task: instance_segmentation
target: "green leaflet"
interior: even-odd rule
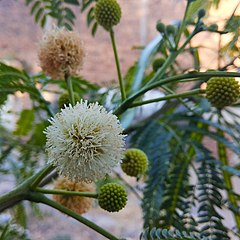
[[[46,23],[47,17],[51,17],[55,19],[57,22],[57,26],[60,27],[65,27],[70,30],[72,30],[76,16],[75,15],[71,8],[67,7],[73,5],[78,6],[80,1],[76,0],[46,0],[42,1],[36,0],[25,0],[25,2],[26,6],[30,6],[30,14],[34,16],[34,18],[35,22],[40,24],[41,27],[44,27]]]
[[[163,229],[157,228],[153,227],[155,228],[147,228],[142,232],[140,236],[140,240],[156,240],[160,239],[175,240],[181,239],[182,240],[208,240],[208,238],[203,237],[202,239],[199,234],[189,233],[185,231],[178,231],[180,230],[172,231],[167,229]]]
[[[195,19],[198,15],[198,11],[201,9],[205,9],[207,11],[209,10],[212,4],[213,3],[209,0],[197,0],[193,2],[192,2],[189,7],[186,17],[186,21],[187,20]]]
[[[17,127],[13,133],[16,135],[21,136],[27,136],[28,134],[31,130],[33,126],[33,123],[35,118],[34,111],[33,109],[29,110],[30,109],[23,109],[21,113],[19,118],[16,124]]]
[[[28,75],[26,72],[17,69],[0,62],[0,93],[2,101],[9,95],[7,94],[13,94],[18,91],[24,92],[28,92],[31,98],[37,100],[41,99],[40,98],[39,93],[32,81],[32,80]]]
[[[162,125],[154,122],[142,127],[132,138],[132,146],[140,148],[147,154],[149,160],[149,164],[148,179],[146,182],[146,186],[144,190],[144,195],[142,203],[143,212],[144,216],[144,226],[147,227],[152,226],[150,227],[158,226],[160,218],[159,213],[162,202],[162,199],[164,191],[164,183],[167,175],[171,153],[169,142],[173,136],[173,134],[165,129]]]
[[[197,171],[198,179],[198,183],[197,187],[198,191],[198,201],[199,205],[198,210],[198,221],[201,226],[201,235],[215,240],[220,239],[225,240],[230,239],[228,235],[228,229],[224,226],[222,221],[223,217],[219,213],[218,209],[222,208],[223,202],[223,198],[221,193],[224,182],[221,174],[221,170],[219,162],[215,159],[213,157],[210,152],[207,148],[200,144],[194,144],[196,151],[196,160],[201,164]]]
[[[38,148],[44,147],[46,143],[46,137],[44,133],[43,132],[45,128],[49,125],[49,123],[48,121],[44,121],[44,122],[39,123],[35,125],[33,129],[33,133],[31,139],[27,142],[30,144],[34,145]]]

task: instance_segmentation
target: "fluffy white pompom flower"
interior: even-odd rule
[[[124,136],[122,133],[122,129],[116,116],[111,113],[107,112],[105,108],[96,103],[87,104],[89,103],[86,101],[82,101],[74,106],[65,107],[50,120],[51,125],[44,131],[46,135],[47,139],[46,147],[50,161],[56,166],[56,170],[62,175],[74,181],[83,181],[88,182],[95,181],[103,177],[108,173],[120,162],[123,157],[124,145]]]

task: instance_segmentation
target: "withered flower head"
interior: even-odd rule
[[[66,207],[79,214],[81,214],[85,213],[90,210],[93,200],[92,198],[83,197],[79,196],[59,195],[53,195],[53,199],[57,202]],[[59,189],[63,190],[81,192],[94,192],[95,188],[93,184],[91,184],[83,182],[75,182],[71,181],[66,178],[62,178],[57,179],[54,186],[55,189]]]
[[[83,44],[78,33],[71,31],[69,31],[63,28],[57,28],[50,31],[45,34],[42,40],[39,45],[39,50],[38,54],[40,62],[40,67],[41,65],[43,71],[53,79],[64,79],[65,76],[77,75],[82,65],[85,54]]]

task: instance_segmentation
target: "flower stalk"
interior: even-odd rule
[[[33,193],[29,193],[28,196],[28,200],[39,203],[42,203],[51,207],[73,218],[85,225],[94,230],[100,234],[104,236],[108,239],[113,240],[119,240],[119,238],[118,238],[109,232],[92,222],[78,214],[65,207],[58,203],[54,201],[53,201],[46,197],[41,193],[35,193],[37,192]]]
[[[65,79],[67,86],[68,91],[70,100],[70,102],[72,105],[73,107],[75,104],[75,98],[73,90],[72,81],[71,76],[69,76],[65,75]]]
[[[124,84],[121,73],[119,60],[117,50],[115,41],[114,32],[113,30],[110,30],[110,34],[112,46],[114,53],[115,60],[117,71],[118,77],[120,88],[122,101],[124,101],[126,98],[126,96]]]
[[[205,92],[205,90],[199,89],[194,89],[194,90],[182,93],[173,94],[158,98],[148,100],[144,101],[135,102],[130,105],[129,108],[131,108],[135,107],[140,106],[151,103],[158,102],[171,99],[180,98],[186,97],[193,96],[200,94],[204,94]]]
[[[30,186],[31,189],[35,189],[45,176],[51,172],[52,172],[55,167],[51,164],[49,164],[34,176],[34,179],[31,185]]]
[[[58,189],[49,189],[39,188],[39,187],[35,189],[35,191],[46,194],[56,194],[70,196],[79,196],[91,198],[98,198],[98,194],[97,193],[87,192],[80,192],[70,191]]]
[[[118,116],[120,115],[127,110],[134,101],[136,99],[144,94],[148,91],[155,88],[160,87],[165,84],[170,83],[177,82],[188,79],[192,79],[192,81],[206,80],[212,77],[220,76],[223,77],[240,77],[240,73],[234,72],[225,72],[217,71],[215,72],[203,72],[189,73],[161,79],[144,87],[127,98],[113,113],[114,114]]]

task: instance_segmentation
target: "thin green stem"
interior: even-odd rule
[[[133,193],[139,200],[142,200],[142,197],[140,195],[131,184],[128,183],[119,173],[115,172],[114,172],[116,176],[120,179],[121,179],[121,180]]]
[[[183,22],[182,20],[181,25],[179,29],[178,34],[175,41],[176,45],[175,50],[171,51],[168,57],[162,67],[158,70],[154,76],[147,84],[147,85],[151,84],[157,80],[158,79],[162,77],[167,69],[181,52],[183,52],[186,46],[197,32],[195,31],[193,31],[190,35],[185,41],[179,49],[178,50],[178,45],[183,31],[186,24],[186,20],[188,9],[190,4],[188,1],[184,15]]]
[[[162,66],[155,74],[151,80],[146,84],[147,86],[151,84],[162,77],[167,69],[172,63],[175,59],[179,53],[175,51],[172,51],[169,55],[168,57]]]
[[[51,172],[55,167],[51,164],[50,164],[45,167],[39,172],[33,177],[35,177],[33,181],[30,186],[31,189],[35,189],[45,176]]]
[[[181,37],[183,31],[186,24],[186,19],[188,12],[188,10],[190,5],[189,1],[187,1],[186,10],[185,8],[184,16],[179,29],[178,33],[176,37],[176,42],[175,40],[176,44],[176,48],[177,48]]]
[[[172,63],[180,53],[184,51],[185,47],[190,41],[196,33],[192,33],[186,40],[183,44],[179,49],[175,51],[171,51],[168,57],[161,68],[157,71],[151,80],[146,84],[147,86],[153,83],[157,80],[161,78],[164,74],[167,69]]]
[[[40,192],[46,194],[53,194],[64,195],[75,196],[79,196],[93,198],[98,198],[98,194],[97,193],[87,192],[81,192],[69,191],[58,189],[46,189],[37,187],[35,190],[35,191]]]
[[[117,50],[115,41],[114,32],[113,30],[110,30],[110,33],[111,41],[114,53],[115,60],[117,71],[118,77],[120,88],[122,101],[124,101],[126,98],[126,96],[124,84],[121,73],[119,60]]]
[[[67,82],[67,87],[69,95],[70,101],[73,107],[75,104],[75,99],[73,89],[71,76],[65,76],[66,84]]]
[[[0,240],[3,240],[7,238],[7,235],[6,237],[8,230],[8,229],[10,225],[9,223],[7,224],[6,225],[3,230],[0,237]]]
[[[34,175],[27,179],[22,183],[16,187],[16,188],[5,194],[0,197],[0,213],[6,209],[7,209],[14,206],[20,202],[26,199],[26,197],[28,194],[30,189],[34,189],[41,181],[46,175],[54,169],[53,165],[50,164],[45,167],[40,171]]]
[[[14,206],[20,202],[25,199],[27,192],[27,188],[24,184],[24,186],[19,186],[11,191],[5,194],[0,197],[0,213],[5,210],[9,208]]]
[[[197,115],[197,113],[189,106],[188,105],[182,98],[178,98],[177,97],[178,101],[180,101],[182,105],[186,107],[186,109],[190,110],[188,111],[191,112],[192,112]],[[165,85],[160,87],[163,89],[167,92],[167,93],[173,95],[171,94],[176,94],[173,90],[169,88]]]
[[[129,108],[131,108],[135,107],[140,106],[151,103],[156,102],[172,99],[178,98],[182,98],[192,96],[199,94],[201,94],[205,93],[205,90],[200,89],[196,89],[194,90],[182,93],[173,94],[158,98],[148,100],[144,101],[135,102],[130,105]]]
[[[40,193],[34,192],[35,193],[30,193],[28,196],[28,200],[39,203],[42,203],[60,211],[61,212],[75,219],[80,222],[104,236],[108,239],[113,240],[120,240],[109,232],[92,222],[78,214],[63,206],[56,202],[51,200]]]
[[[150,90],[171,82],[177,82],[181,80],[190,79],[194,81],[205,80],[212,77],[240,77],[240,73],[234,72],[223,72],[217,71],[219,72],[208,72],[190,73],[184,74],[163,79],[158,80],[158,81],[144,87],[126,99],[113,113],[114,114],[118,116],[127,110],[134,100],[146,93],[146,92]]]

